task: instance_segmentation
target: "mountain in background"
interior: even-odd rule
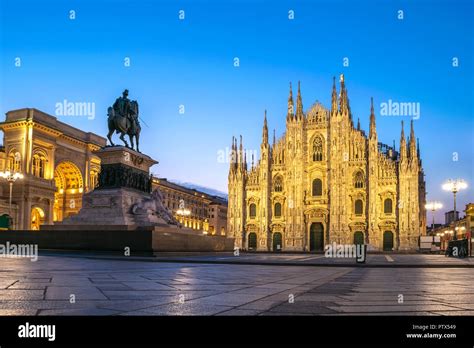
[[[182,182],[175,180],[169,179],[170,182],[183,186],[190,189],[194,189],[205,193],[213,196],[217,196],[226,199],[224,200],[228,200],[228,194],[225,193],[221,191],[211,188],[191,183],[186,182]]]

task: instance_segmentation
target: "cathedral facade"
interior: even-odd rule
[[[425,183],[419,147],[416,139],[412,119],[409,139],[405,137],[402,121],[399,151],[378,141],[373,103],[371,102],[369,135],[360,129],[359,121],[354,125],[343,75],[341,75],[339,93],[334,79],[330,110],[317,102],[304,112],[299,82],[295,108],[290,84],[285,132],[281,138],[269,141],[267,120],[265,112],[259,161],[248,166],[241,136],[239,145],[233,137],[228,183],[229,202],[227,220],[228,236],[235,238],[236,247],[249,250],[274,251],[323,251],[326,244],[366,244],[377,250],[417,250],[419,236],[426,234]]]

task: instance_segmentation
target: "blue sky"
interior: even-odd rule
[[[188,1],[40,1],[2,0],[0,6],[0,112],[25,107],[34,107],[55,114],[55,104],[64,100],[96,103],[96,118],[90,121],[85,116],[62,116],[58,119],[82,129],[106,135],[106,110],[126,87],[130,90],[130,98],[139,101],[141,117],[149,127],[142,125],[142,150],[161,162],[153,169],[159,176],[227,191],[228,164],[217,162],[218,152],[230,146],[232,135],[243,134],[245,147],[259,149],[264,108],[268,110],[269,127],[280,135],[284,132],[288,83],[300,80],[305,110],[317,100],[329,107],[332,77],[344,72],[354,118],[360,117],[362,128],[368,130],[370,97],[374,97],[379,140],[391,145],[394,138],[398,148],[401,119],[409,123],[409,117],[379,116],[379,104],[389,100],[421,103],[421,117],[415,121],[415,130],[420,142],[427,183],[428,199],[440,200],[448,207],[452,207],[452,195],[442,191],[440,185],[449,177],[463,177],[470,185],[470,189],[459,194],[459,208],[473,199],[474,176],[473,69],[473,2],[466,0],[444,1],[209,1],[200,0]],[[453,56],[459,58],[459,67],[452,67]],[[178,20],[179,10],[185,10],[185,20]],[[294,10],[295,19],[288,20],[288,10]],[[69,19],[69,10],[75,10],[76,20]],[[404,20],[397,19],[397,10],[403,10]],[[130,58],[131,67],[124,67],[125,56]],[[234,56],[240,59],[240,67],[234,67]],[[349,67],[343,67],[343,57],[349,58]],[[21,59],[21,67],[14,67],[17,56]],[[458,153],[458,161],[453,161],[453,151]],[[184,114],[179,113],[179,105],[184,105]]]

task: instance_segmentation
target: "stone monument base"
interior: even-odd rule
[[[0,232],[0,244],[10,243],[15,244],[36,244],[40,250],[62,250],[105,251],[116,252],[124,256],[124,250],[129,250],[132,256],[138,253],[169,252],[208,252],[233,251],[234,245],[234,239],[223,236],[214,236],[204,235],[200,232],[187,229],[160,227],[132,230],[118,229],[112,229],[108,226],[97,226],[102,229],[94,229],[90,226],[67,226],[71,229],[58,229],[57,226],[43,225],[40,232],[23,230],[19,231],[9,230]]]
[[[142,210],[134,214],[132,210],[133,206],[150,197],[150,194],[132,189],[124,188],[96,190],[83,195],[82,209],[79,214],[68,217],[61,222],[54,223],[57,229],[66,229],[70,230],[72,226],[82,229],[94,230],[109,229],[121,229],[132,230],[140,228],[144,230],[147,226],[150,230],[155,226],[169,227],[170,225],[157,215],[150,211]]]

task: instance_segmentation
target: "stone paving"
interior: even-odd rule
[[[204,262],[221,263],[225,264],[229,263],[248,264],[285,264],[300,265],[343,266],[356,266],[393,267],[394,265],[402,267],[416,267],[420,266],[441,267],[474,267],[474,258],[463,258],[445,257],[444,255],[434,254],[368,254],[364,264],[356,264],[355,259],[351,258],[328,258],[323,254],[315,254],[301,253],[297,254],[283,253],[242,253],[238,256],[234,256],[233,253],[220,253],[210,254],[190,253],[186,255],[177,255],[170,253],[155,253],[155,259],[163,261]]]
[[[474,271],[469,268],[407,268],[345,267],[326,267],[310,265],[293,266],[279,265],[206,264],[177,262],[152,262],[124,260],[119,258],[90,258],[83,256],[41,255],[36,262],[19,258],[0,258],[0,315],[227,315],[474,315]],[[428,255],[413,255],[411,262],[423,260],[423,265],[445,261],[444,256]],[[410,262],[410,255],[392,255],[392,264]],[[292,255],[276,255],[282,260]],[[312,255],[297,255],[308,258]]]

